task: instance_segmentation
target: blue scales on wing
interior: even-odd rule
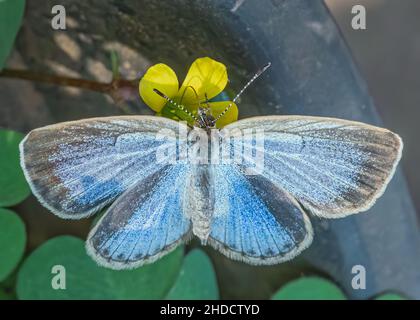
[[[215,186],[216,205],[211,226],[211,232],[208,240],[209,244],[230,258],[252,264],[261,265],[275,264],[291,259],[298,254],[312,242],[312,230],[310,222],[298,203],[285,191],[277,187],[268,180],[261,176],[247,176],[234,165],[218,165],[212,167]]]
[[[240,137],[239,142],[253,150],[253,130],[262,131],[262,145],[254,148],[256,152],[262,154],[263,160],[259,160],[261,170],[260,174],[295,198],[306,210],[315,215],[330,218],[342,217],[368,210],[382,194],[393,175],[400,158],[403,145],[399,136],[389,130],[357,122],[330,118],[299,116],[265,116],[241,120],[225,127],[226,131],[233,131],[232,137]],[[252,167],[253,160],[251,154],[244,154],[245,162],[238,165],[242,168]]]
[[[117,117],[96,118],[62,123],[41,128],[31,131],[21,143],[21,161],[24,172],[33,192],[41,203],[57,215],[64,218],[77,219],[88,216],[97,212],[112,202],[127,189],[151,175],[163,169],[164,164],[156,161],[157,149],[165,144],[183,144],[182,138],[178,136],[179,128],[188,129],[185,125],[169,119],[147,116],[121,116]],[[169,135],[164,139],[157,139],[158,133],[163,129],[170,130],[175,135]]]
[[[161,170],[145,179],[121,195],[107,211],[90,233],[87,242],[87,250],[98,263],[116,269],[133,268],[153,261],[168,253],[189,236],[191,222],[182,214],[183,196],[185,189],[185,182],[189,172],[189,166],[179,164],[165,167]]]

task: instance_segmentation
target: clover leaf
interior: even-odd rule
[[[169,299],[179,300],[196,299],[218,299],[219,297],[217,282],[215,273],[211,262],[208,256],[200,249],[194,249],[185,257],[184,262],[175,285],[172,288],[166,298]]]
[[[20,166],[19,153],[19,143],[23,138],[23,134],[10,130],[0,130],[0,187],[0,207],[5,207],[14,205],[22,201],[30,194],[30,190]],[[1,1],[0,3],[0,12],[1,10]]]
[[[17,286],[17,294],[19,299],[159,299],[164,298],[176,279],[182,263],[183,253],[183,248],[181,247],[154,263],[132,270],[111,270],[99,266],[86,254],[84,242],[80,239],[69,236],[60,236],[47,241],[32,253],[23,264],[18,275]],[[60,280],[53,277],[65,277]]]
[[[20,26],[23,15],[25,4],[25,0],[1,0],[0,3],[0,66],[0,70],[2,69],[10,52],[12,48],[18,31]]]
[[[345,300],[346,298],[342,291],[332,282],[322,278],[316,277],[302,277],[302,278],[289,282],[277,291],[272,298],[274,300]]]
[[[25,225],[17,214],[10,210],[0,208],[0,282],[7,278],[12,271],[14,270],[21,259],[25,249],[26,240]]]

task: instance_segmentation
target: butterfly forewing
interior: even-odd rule
[[[165,140],[157,140],[157,133],[165,127],[175,133],[179,133],[179,127],[187,127],[181,123],[164,118],[145,116],[121,116],[117,117],[96,118],[58,124],[40,128],[30,132],[21,143],[21,161],[24,172],[33,192],[42,204],[61,217],[76,219],[93,214],[114,200],[128,188],[162,169],[166,163],[156,162],[156,153],[159,147],[170,139],[176,140],[180,144],[184,143],[182,137],[170,136]]]
[[[238,134],[242,134],[244,143],[253,140],[245,133],[247,129],[255,129],[262,130],[264,135],[263,151],[264,155],[262,175],[276,185],[290,194],[310,212],[316,215],[331,218],[341,217],[370,209],[375,201],[384,191],[393,174],[401,156],[402,142],[399,136],[388,130],[361,123],[337,119],[316,117],[294,116],[268,116],[245,119],[227,126],[225,130],[237,130]]]

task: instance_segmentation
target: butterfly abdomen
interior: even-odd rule
[[[214,197],[212,177],[211,173],[208,169],[208,165],[196,165],[187,181],[184,205],[184,215],[191,219],[193,233],[200,239],[203,244],[205,244],[210,233],[211,224],[214,207]]]

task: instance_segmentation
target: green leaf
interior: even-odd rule
[[[383,294],[376,297],[375,300],[406,300],[406,298],[398,294],[392,293],[385,293],[387,294]]]
[[[16,289],[15,291],[16,285],[16,277],[17,271],[15,268],[15,271],[9,275],[6,279],[0,282],[0,300],[15,300],[17,299],[16,294]]]
[[[111,61],[111,68],[113,75],[113,79],[117,79],[120,78],[119,68],[120,64],[120,59],[117,51],[112,50],[110,53]]]
[[[175,281],[181,267],[183,256],[183,247],[179,248],[156,262],[133,270],[116,271],[100,267],[86,254],[84,242],[78,238],[67,236],[61,236],[49,240],[32,253],[23,264],[18,275],[17,292],[19,299],[159,299],[164,298]],[[58,277],[64,273],[52,274],[52,268],[57,265],[63,266],[65,271],[65,289],[53,289],[52,283],[56,284]]]
[[[174,286],[166,297],[168,299],[184,300],[191,299],[218,299],[219,297],[218,288],[215,273],[211,262],[207,255],[202,250],[194,249],[186,256],[180,273]]]
[[[0,130],[0,176],[0,207],[12,206],[22,201],[31,193],[20,165],[19,154],[19,144],[23,137],[21,133],[9,130]],[[1,9],[1,1],[0,3],[0,11]]]
[[[16,300],[16,297],[13,292],[8,292],[4,289],[0,288],[0,300]]]
[[[305,277],[289,282],[278,291],[277,291],[272,298],[274,300],[345,300],[346,298],[342,291],[332,282],[318,277]]]
[[[25,225],[17,214],[10,210],[0,208],[0,282],[7,278],[17,265],[21,259],[25,249],[26,239]]]
[[[25,0],[0,0],[0,70],[3,68],[7,58],[12,48],[18,31],[20,26],[24,11],[25,4]]]

